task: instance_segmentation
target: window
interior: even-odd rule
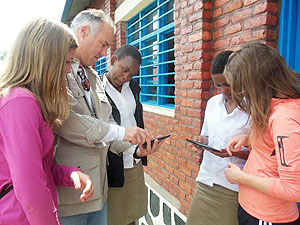
[[[107,71],[107,57],[103,56],[101,56],[97,63],[96,62],[95,68],[99,75],[99,76],[103,74],[103,73]]]
[[[175,62],[174,53],[174,0],[154,0],[150,5],[145,8],[127,22],[127,44],[135,46],[139,49],[142,55],[142,62],[139,75],[133,78],[138,81],[141,88],[141,102],[144,104],[153,105],[168,108],[174,108],[174,88],[174,60]]]
[[[286,61],[290,68],[295,70],[300,73],[300,50],[299,52],[300,46],[299,40],[300,32],[300,0],[294,0],[293,1],[287,0],[282,0],[281,3],[280,27],[279,36],[279,51]]]

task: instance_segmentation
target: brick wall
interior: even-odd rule
[[[167,139],[159,152],[149,158],[149,165],[145,170],[152,178],[180,201],[180,210],[183,214],[187,215],[193,195],[195,180],[198,172],[201,159],[201,154],[193,149],[184,139],[199,136],[203,120],[204,112],[207,101],[212,94],[212,84],[210,80],[210,68],[213,56],[222,50],[229,49],[235,50],[245,43],[252,41],[260,41],[276,47],[278,43],[279,0],[175,0],[175,99],[175,117],[169,117],[149,112],[144,113],[146,128],[160,135],[171,133],[171,138]],[[118,47],[125,44],[126,31],[125,24],[120,22],[117,26],[116,41],[111,49],[111,53]],[[113,17],[115,8],[125,0],[105,0],[105,11]]]

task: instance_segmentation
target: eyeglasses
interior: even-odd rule
[[[77,72],[77,73],[79,76],[81,80],[81,84],[82,86],[85,91],[89,91],[90,89],[90,83],[87,77],[86,78],[86,74],[84,68],[83,69],[80,65]]]

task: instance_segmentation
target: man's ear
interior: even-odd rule
[[[80,31],[78,32],[80,32],[80,36],[84,39],[90,34],[90,27],[87,25],[80,27]]]
[[[112,67],[117,59],[117,56],[113,55],[111,58],[111,65]]]

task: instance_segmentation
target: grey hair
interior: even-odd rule
[[[88,9],[82,11],[76,15],[71,24],[70,27],[73,31],[73,32],[77,32],[77,30],[81,27],[86,25],[90,27],[91,34],[93,35],[99,30],[101,23],[105,22],[110,25],[114,30],[114,34],[116,31],[116,26],[113,20],[106,14],[105,14],[103,10],[92,9]]]

